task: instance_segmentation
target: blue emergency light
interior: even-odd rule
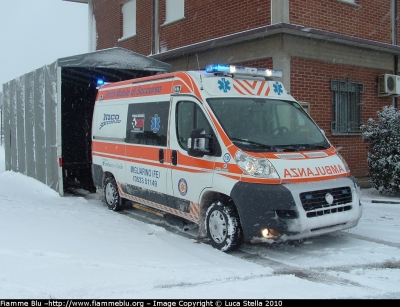
[[[97,82],[97,86],[101,86],[105,84],[104,80],[102,79],[98,79]]]
[[[231,65],[215,64],[211,64],[206,66],[206,72],[210,73],[227,72],[232,72],[232,68],[230,68],[235,66]]]
[[[206,73],[224,74],[241,75],[249,76],[253,76],[269,78],[282,78],[282,70],[267,69],[261,68],[256,68],[240,66],[221,64],[211,64],[206,66]]]

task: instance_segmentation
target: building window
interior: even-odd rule
[[[354,4],[356,4],[355,0],[337,0],[340,2],[344,2]]]
[[[122,32],[122,38],[125,38],[130,37],[136,35],[136,0],[129,0],[122,4],[122,21],[123,19],[122,27],[123,25]]]
[[[165,24],[175,22],[173,21],[179,20],[184,18],[184,0],[165,0],[166,6],[166,17]]]
[[[362,125],[361,116],[362,94],[364,91],[364,83],[352,82],[348,80],[337,80],[331,79],[331,88],[333,95],[333,120],[331,123],[331,130],[333,134],[342,134],[361,133],[360,126]]]
[[[300,101],[298,102],[309,115],[310,113],[310,103],[308,102],[302,102]]]

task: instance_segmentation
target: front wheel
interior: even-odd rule
[[[231,251],[237,249],[242,244],[243,236],[239,217],[235,207],[231,205],[227,205],[220,201],[217,201],[212,204],[207,211],[206,216],[206,225],[207,233],[211,241],[213,247],[225,252]]]
[[[104,191],[105,201],[109,210],[118,211],[122,210],[122,207],[119,194],[118,192],[118,188],[115,180],[114,177],[107,177],[104,184]]]

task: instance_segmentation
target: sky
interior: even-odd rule
[[[60,58],[88,52],[88,5],[80,3],[58,0],[0,0],[0,93],[3,84],[33,70],[52,63]]]
[[[235,253],[224,253],[194,239],[196,228],[191,228],[185,235],[175,227],[167,224],[155,216],[147,217],[144,212],[132,209],[119,213],[108,210],[95,194],[83,193],[79,196],[68,195],[63,197],[42,183],[23,174],[5,170],[4,149],[0,144],[0,299],[7,299],[193,299],[400,299],[400,197],[382,197],[372,188],[362,190],[363,214],[358,225],[352,229],[303,241],[273,245],[245,244]]]

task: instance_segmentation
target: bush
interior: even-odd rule
[[[363,140],[370,143],[368,155],[368,165],[373,187],[383,194],[389,194],[391,195],[400,193],[400,112],[394,108],[389,106],[384,106],[381,112],[377,112],[378,118],[378,122],[370,118],[367,125],[362,125],[361,129],[363,132]]]

